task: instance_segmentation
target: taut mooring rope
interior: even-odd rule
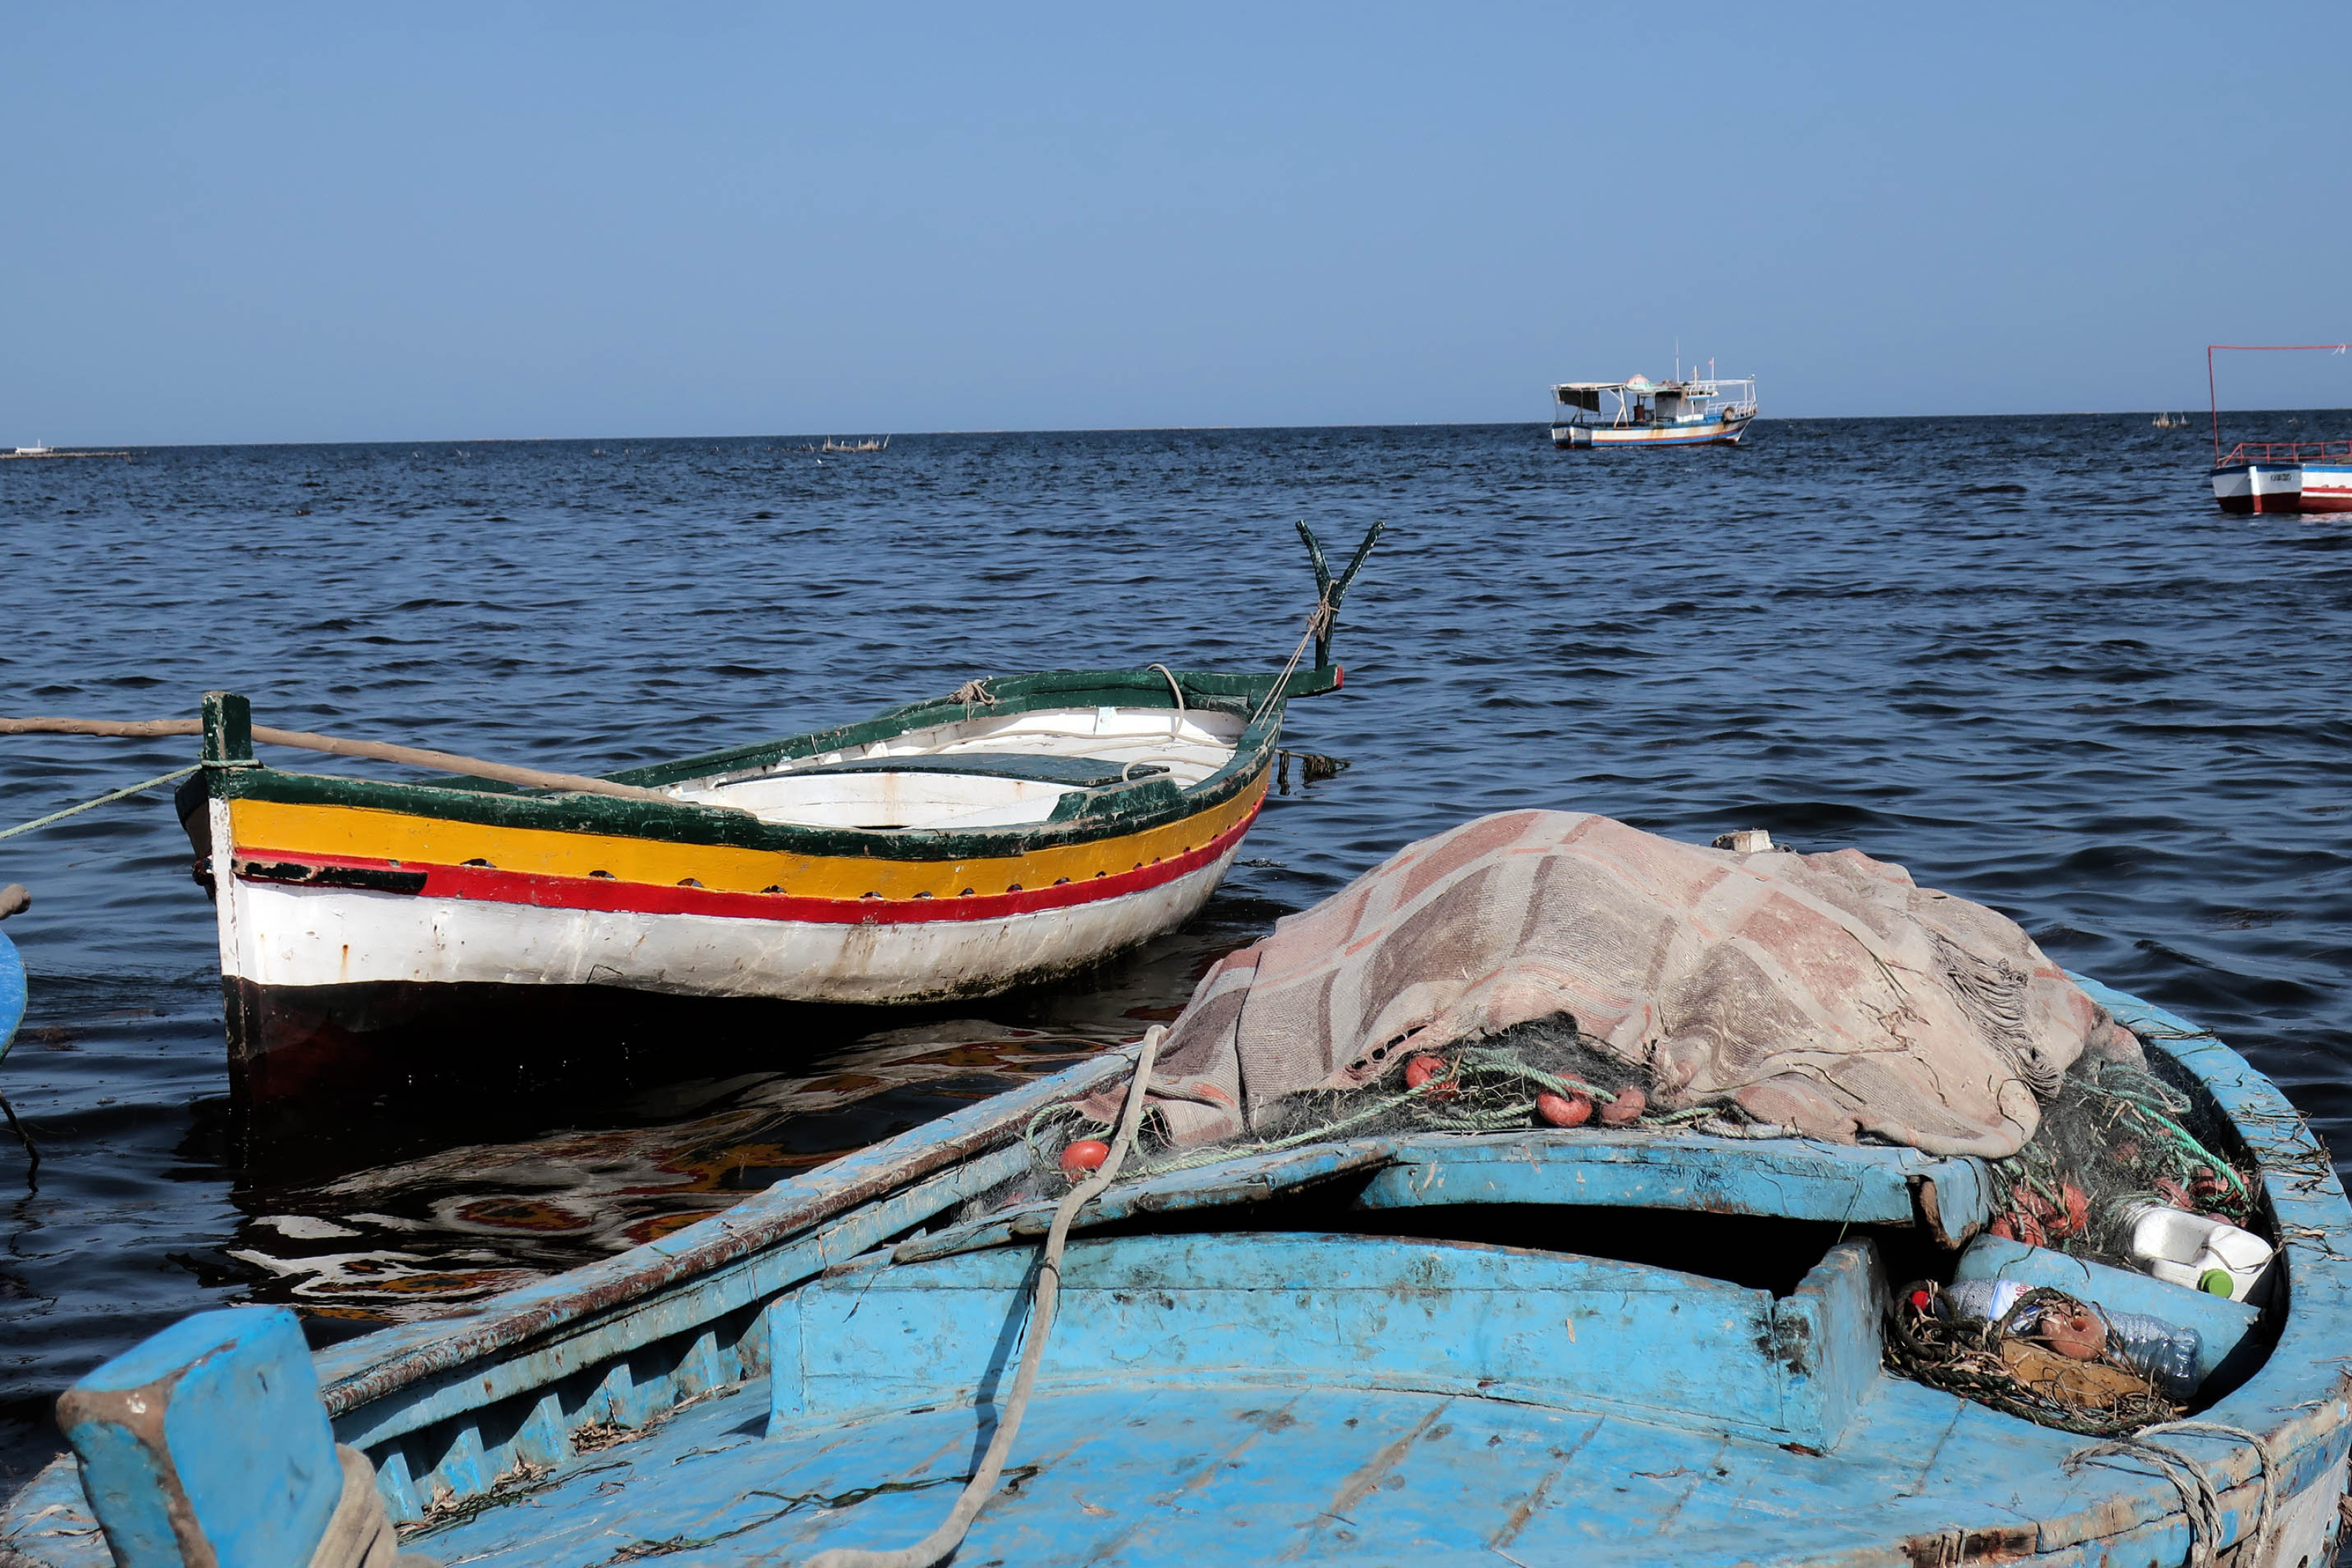
[[[994,1492],[1025,1410],[1053,1322],[1058,1296],[1060,1266],[1068,1230],[1079,1210],[1110,1185],[1131,1146],[1139,1128],[1156,1053],[1168,1030],[1156,1025],[1144,1037],[1116,1138],[1100,1169],[1065,1197],[1055,1211],[1041,1258],[1021,1363],[986,1453],[945,1521],[914,1545],[895,1550],[835,1548],[807,1558],[805,1568],[930,1568],[954,1552],[961,1543],[978,1512]]]
[[[253,725],[251,738],[264,743],[358,758],[394,763],[530,787],[644,801],[669,805],[734,811],[740,808],[682,800],[661,792],[593,777],[520,767],[433,750]],[[73,734],[116,738],[144,738],[201,734],[202,721],[190,719],[124,721],[48,717],[0,718],[0,734]]]
[[[1265,701],[1248,721],[1253,725],[1263,720],[1277,700],[1285,698],[1288,680],[1297,668],[1308,645],[1329,627],[1334,611],[1327,599],[1319,601],[1308,618],[1306,630],[1272,687]]]
[[[101,805],[183,778],[200,770],[204,763],[188,765],[149,780],[112,791],[85,802],[0,831],[0,840],[37,829]]]

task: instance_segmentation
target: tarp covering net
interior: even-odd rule
[[[1850,849],[1816,854],[1692,846],[1591,815],[1528,811],[1489,816],[1415,844],[1210,970],[1160,1045],[1150,1087],[1150,1133],[1121,1173],[1145,1175],[1326,1140],[1594,1126],[1905,1144],[1931,1154],[1987,1160],[1994,1234],[2125,1265],[2134,1210],[2153,1202],[2252,1227],[2263,1216],[2254,1173],[2225,1123],[2158,1073],[2138,1039],[2058,969],[2015,922],[1979,904],[1916,886],[1905,869]],[[2177,1414],[2189,1392],[2138,1363],[2135,1328],[2067,1296],[2036,1291],[2023,1311],[1969,1316],[1958,1297],[1927,1280],[1890,1331],[1895,1370],[2032,1419],[2086,1433],[2116,1433]],[[1040,1112],[1030,1127],[1031,1168],[974,1204],[979,1212],[1063,1190],[1124,1100],[1123,1085]],[[2143,1338],[2161,1349],[2174,1331],[2150,1319]]]
[[[1524,811],[1488,816],[1408,847],[1340,892],[1225,959],[1202,979],[1161,1049],[1151,1100],[1164,1152],[1408,1125],[1463,1131],[1596,1121],[1902,1143],[1938,1155],[2015,1156],[2039,1128],[2042,1108],[2085,1048],[2137,1058],[2137,1042],[2048,960],[2016,923],[1983,906],[1916,886],[1904,869],[1854,851],[1744,853],[1681,843],[1588,814]],[[1087,1109],[1107,1121],[1117,1094]]]

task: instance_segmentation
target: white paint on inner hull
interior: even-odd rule
[[[1101,707],[1036,710],[1002,718],[980,712],[971,719],[918,729],[869,744],[667,786],[679,799],[737,806],[770,822],[824,826],[969,828],[1045,822],[1066,786],[964,773],[924,773],[915,766],[887,773],[812,774],[809,770],[843,763],[882,761],[911,764],[927,756],[961,759],[1049,757],[1097,763],[1114,769],[1156,763],[1181,788],[1195,786],[1231,762],[1245,721],[1238,716],[1211,711]]]

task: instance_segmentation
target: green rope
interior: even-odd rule
[[[180,768],[154,778],[113,791],[89,801],[1,831],[0,840],[32,831],[94,808],[180,779],[201,770],[205,765],[201,763]]]
[[[1613,1103],[1617,1096],[1611,1092],[1576,1079],[1560,1077],[1499,1053],[1475,1049],[1463,1052],[1463,1064],[1524,1079],[1563,1095],[1583,1095],[1603,1104]]]

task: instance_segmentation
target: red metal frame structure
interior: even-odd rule
[[[2287,463],[2344,461],[2352,463],[2352,440],[2323,441],[2305,442],[2242,442],[2233,447],[2226,458],[2221,457],[2216,441],[2216,467],[2251,461]]]
[[[2348,344],[2339,342],[2300,345],[2267,345],[2209,344],[2207,350],[2214,463],[2216,468],[2223,465],[2219,437],[2218,396],[2213,358],[2216,350],[2241,352],[2326,352],[2345,353]],[[2294,447],[2296,450],[2287,460],[2299,460],[2301,446],[2318,446],[2323,460],[2328,454],[2326,447],[2344,444],[2352,452],[2352,443],[2242,443],[2233,450],[2230,460],[2235,461],[2252,446],[2263,446],[2265,461],[2270,458],[2271,449],[2280,446]]]

